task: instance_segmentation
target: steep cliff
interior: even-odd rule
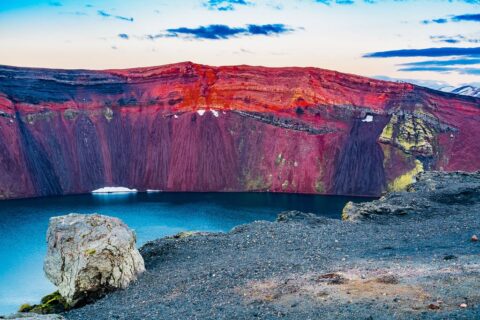
[[[262,191],[362,195],[380,195],[384,190],[402,188],[417,172],[425,170],[459,170],[472,171],[480,169],[480,99],[439,92],[405,83],[393,83],[313,68],[269,68],[244,66],[212,67],[190,63],[182,63],[157,67],[123,70],[90,71],[82,70],[55,70],[0,67],[0,199],[89,192],[100,187],[118,185],[142,190],[151,189],[174,191]]]

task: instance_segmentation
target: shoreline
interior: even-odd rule
[[[351,222],[319,217],[298,212],[292,212],[280,217],[276,222],[259,221],[237,227],[228,233],[196,234],[161,239],[147,243],[140,249],[148,270],[129,288],[109,294],[95,303],[63,314],[66,319],[254,319],[348,319],[354,317],[361,319],[380,319],[391,318],[408,319],[475,318],[480,316],[480,300],[478,279],[480,275],[480,244],[471,240],[472,235],[480,232],[480,200],[480,173],[466,176],[474,178],[464,183],[448,183],[448,179],[436,185],[433,191],[420,188],[421,184],[432,187],[431,175],[425,174],[417,185],[417,191],[390,194],[384,199],[359,206],[362,210],[369,206],[382,207],[382,202],[403,199],[403,205],[408,206],[432,195],[438,200],[412,214],[376,214]],[[437,196],[443,194],[453,199],[462,196],[462,203],[444,204]]]

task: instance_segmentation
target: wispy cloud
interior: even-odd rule
[[[63,5],[61,2],[57,1],[50,1],[49,4],[51,6],[58,7],[62,7]]]
[[[423,20],[422,23],[425,24],[430,24],[434,23],[439,24],[443,24],[451,22],[480,22],[480,14],[463,14],[461,15],[453,15],[453,16],[434,19],[428,20]]]
[[[296,30],[283,24],[271,24],[259,25],[251,24],[243,27],[232,27],[225,25],[210,25],[193,28],[184,27],[167,29],[164,33],[153,35],[147,35],[146,38],[152,40],[159,38],[174,37],[178,38],[197,39],[221,40],[245,36],[274,36],[293,32]]]
[[[117,15],[114,15],[103,10],[98,10],[97,13],[99,15],[106,18],[114,18],[120,20],[131,22],[135,21],[133,17],[129,17]]]
[[[480,58],[472,58],[468,59],[464,58],[453,58],[455,59],[443,60],[429,60],[425,61],[413,62],[399,64],[399,66],[410,67],[423,67],[427,66],[431,67],[436,66],[450,66],[471,65],[475,65],[479,64],[480,66]]]
[[[355,3],[355,1],[351,0],[314,0],[315,2],[327,5],[335,4],[344,5],[351,5]],[[368,2],[370,1],[366,1],[364,2]]]
[[[480,68],[468,68],[448,67],[444,67],[427,66],[423,67],[411,67],[399,69],[399,71],[410,72],[427,72],[448,73],[456,73],[466,75],[480,75]]]
[[[444,35],[440,35],[436,36],[431,36],[430,39],[435,42],[446,43],[452,44],[464,42],[467,43],[480,43],[480,38],[471,38],[461,35],[446,36]]]
[[[452,87],[448,82],[436,80],[427,80],[408,78],[393,78],[388,76],[382,75],[377,75],[379,76],[374,76],[374,78],[381,80],[397,82],[405,82],[415,84],[420,86],[427,87],[438,90],[447,87]]]
[[[366,54],[362,57],[369,58],[381,58],[404,57],[436,57],[459,56],[465,56],[480,55],[480,47],[463,48],[453,47],[441,47],[439,48],[411,49],[406,49],[386,51],[375,52]]]
[[[244,6],[253,5],[253,3],[249,1],[243,0],[209,0],[204,2],[204,6],[211,10],[226,11],[231,11],[235,10],[237,6]]]
[[[378,4],[382,2],[383,1],[377,0],[311,0],[317,3],[319,3],[327,5],[335,4],[342,5],[352,5],[359,2],[362,2],[370,4]],[[461,2],[471,4],[480,4],[480,0],[444,0],[444,2]],[[395,0],[393,1],[402,2],[412,2],[415,0]]]

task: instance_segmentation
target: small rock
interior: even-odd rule
[[[454,260],[458,258],[454,255],[445,255],[443,259],[447,261],[450,260]]]
[[[471,238],[472,243],[473,242],[477,242],[478,240],[478,236],[477,235],[473,235]]]
[[[440,309],[440,306],[436,304],[432,303],[428,305],[428,308],[431,310],[436,310]]]
[[[459,305],[461,309],[462,308],[467,308],[468,305],[465,303],[463,303]]]
[[[377,282],[387,284],[398,284],[399,282],[398,278],[394,275],[383,275],[385,276],[378,277],[376,280]]]

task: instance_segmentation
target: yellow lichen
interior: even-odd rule
[[[433,153],[433,148],[432,143],[435,137],[434,130],[419,117],[413,115],[407,114],[400,119],[396,114],[392,116],[389,123],[387,124],[379,138],[380,142],[391,144],[401,149],[407,153],[418,153],[427,156],[431,156]]]
[[[322,179],[321,181],[320,179],[315,182],[315,191],[318,193],[323,193],[325,192],[325,188]]]
[[[69,120],[73,120],[78,116],[79,112],[78,110],[72,109],[68,109],[64,111],[64,118]]]
[[[263,190],[268,188],[269,187],[269,183],[266,182],[262,176],[252,177],[249,174],[246,178],[246,190],[248,191]]]
[[[393,115],[390,120],[390,121],[384,128],[382,132],[380,137],[380,141],[385,142],[390,142],[392,139],[393,138],[394,126],[397,122],[397,116],[395,115]]]
[[[419,160],[415,160],[415,168],[414,168],[410,171],[398,177],[388,185],[388,190],[391,191],[395,192],[402,191],[406,190],[407,187],[415,181],[415,176],[419,173],[424,171],[423,165]]]
[[[86,251],[85,249],[85,254],[88,255],[92,255],[96,253],[96,250],[94,249],[87,249]]]
[[[275,160],[275,165],[277,166],[281,164],[283,162],[281,161],[285,161],[284,160],[281,152],[280,154],[278,154]]]
[[[104,116],[107,120],[109,123],[113,118],[113,110],[111,108],[107,107],[103,110],[103,111]]]
[[[349,213],[353,208],[353,202],[349,201],[345,206],[342,211],[342,220],[346,221],[349,220],[350,216]]]

